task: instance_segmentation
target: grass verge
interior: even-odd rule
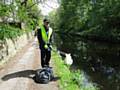
[[[52,52],[52,60],[54,60],[55,70],[55,74],[59,77],[60,77],[59,81],[58,81],[60,89],[61,90],[99,90],[99,88],[93,84],[94,83],[88,81],[85,76],[84,72],[79,70],[74,71],[70,71],[69,68],[70,67],[65,65],[63,60],[61,59],[60,55],[56,52]]]
[[[57,53],[58,52],[52,52],[52,60],[54,60],[55,69],[56,75],[60,77],[59,81],[58,81],[60,89],[61,90],[79,90],[78,85],[77,84],[73,82],[72,77],[72,75],[68,67],[66,66],[61,58]]]

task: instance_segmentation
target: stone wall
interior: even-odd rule
[[[0,41],[0,65],[5,62],[11,57],[15,55],[16,53],[17,52],[23,47],[31,40],[32,40],[33,37],[31,33],[27,33],[29,34],[24,34],[19,37],[18,37],[14,39],[7,39],[4,41]]]

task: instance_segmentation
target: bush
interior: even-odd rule
[[[4,25],[0,26],[0,40],[5,40],[7,38],[11,38],[12,39],[17,37],[21,35],[22,33],[23,35],[23,30],[18,29],[20,28],[15,28],[8,25]]]

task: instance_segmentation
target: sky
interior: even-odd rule
[[[59,7],[59,3],[58,5],[57,0],[49,0],[45,2],[46,3],[41,5],[40,3],[39,8],[41,9],[41,13],[44,15],[48,15],[49,13],[50,12],[55,9]]]

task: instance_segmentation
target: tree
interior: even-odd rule
[[[58,27],[56,28],[61,31],[61,28],[63,32],[69,32],[74,33],[75,31],[79,32],[86,31],[95,31],[102,30],[102,32],[109,31],[111,32],[111,30],[116,30],[120,29],[119,24],[120,26],[120,10],[119,12],[120,5],[120,1],[118,0],[78,0],[61,0],[60,7],[57,11],[56,13],[57,15],[58,16],[54,18],[59,18],[57,25],[53,25]]]
[[[37,0],[8,0],[10,1],[6,0],[2,0],[1,2],[0,0],[0,18],[2,22],[2,23],[6,24],[4,23],[12,23],[16,24],[16,23],[20,24],[22,23],[26,23],[26,24],[29,28],[30,26],[35,24],[37,19],[41,17],[41,15],[42,17],[41,12],[38,8],[37,4]],[[39,1],[42,2],[42,0]]]

